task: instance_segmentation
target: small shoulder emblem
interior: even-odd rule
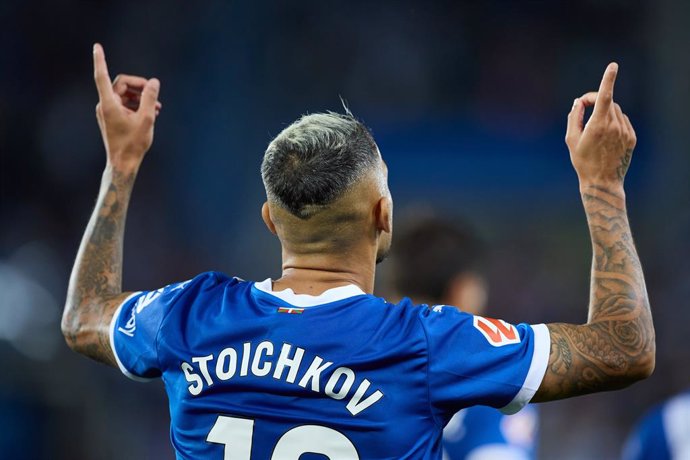
[[[289,308],[285,307],[279,307],[277,310],[278,313],[293,314],[301,314],[304,312],[304,308],[290,307]]]
[[[474,316],[473,324],[476,329],[479,330],[491,345],[497,347],[513,344],[520,343],[520,337],[515,326],[504,321],[496,319],[479,316]]]

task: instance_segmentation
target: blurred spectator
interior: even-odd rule
[[[638,423],[628,438],[624,447],[622,460],[690,460],[690,389],[684,393],[676,396],[659,405],[648,412]]]
[[[434,305],[450,305],[471,314],[483,315],[486,309],[487,283],[482,269],[484,250],[482,244],[466,224],[435,218],[426,219],[421,218],[399,235],[392,256],[393,263],[392,274],[396,291],[409,293],[413,302]],[[493,408],[476,406],[460,410],[449,422],[443,432],[444,455],[448,460],[493,459],[500,458],[504,460],[525,460],[535,458],[538,426],[538,415],[534,406],[528,405],[516,414],[508,416]]]

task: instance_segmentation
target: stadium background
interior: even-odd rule
[[[574,175],[563,140],[566,115],[575,96],[596,88],[607,61],[616,59],[621,65],[615,96],[633,121],[639,140],[627,186],[632,224],[648,279],[658,335],[657,371],[649,380],[622,391],[542,405],[541,458],[580,459],[616,458],[626,432],[648,406],[690,385],[690,239],[690,130],[687,123],[690,89],[690,4],[678,0],[640,1],[521,2],[305,1],[295,2],[27,1],[0,1],[0,456],[10,459],[117,459],[172,458],[165,396],[161,384],[140,385],[70,352],[60,337],[59,320],[71,264],[97,192],[104,156],[94,114],[96,93],[91,77],[91,43],[104,43],[112,77],[121,72],[160,77],[164,109],[156,127],[156,139],[139,176],[128,222],[125,257],[125,289],[154,288],[212,268],[253,280],[279,275],[279,245],[263,228],[259,213],[263,192],[258,169],[267,141],[301,113],[340,109],[339,94],[372,129],[389,167],[398,224],[433,209],[473,221],[491,247],[490,279],[492,312],[513,322],[586,321],[590,248]],[[386,292],[385,262],[378,291]]]

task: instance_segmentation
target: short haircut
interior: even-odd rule
[[[283,130],[269,145],[265,153],[261,168],[261,172],[268,199],[276,203],[301,219],[308,219],[322,209],[336,200],[376,164],[379,154],[373,137],[367,127],[350,113],[342,114],[330,112],[305,115]]]
[[[461,222],[453,222],[437,218],[428,218],[409,226],[397,237],[392,252],[394,287],[400,294],[433,302],[441,302],[452,279],[459,274],[468,272],[481,273],[485,250],[483,244],[469,226]]]

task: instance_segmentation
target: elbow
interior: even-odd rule
[[[656,347],[653,341],[649,349],[645,352],[643,357],[638,364],[638,371],[637,375],[639,381],[650,377],[653,373],[655,368],[656,352]]]
[[[654,329],[652,325],[649,329],[648,340],[636,363],[637,373],[637,380],[642,380],[651,376],[655,370],[656,360],[656,341]]]
[[[624,368],[614,372],[611,372],[601,387],[594,391],[604,391],[619,390],[630,386],[651,376],[655,368],[655,354],[653,350],[642,354],[637,357],[629,359]],[[610,368],[613,369],[612,363],[609,363]]]
[[[638,322],[633,329],[629,323],[623,323],[621,328],[614,327],[615,330],[627,331],[634,330],[635,334],[628,333],[617,335],[614,340],[618,345],[617,356],[618,366],[611,362],[607,363],[613,368],[618,367],[617,379],[623,386],[627,386],[650,377],[654,373],[656,362],[656,338],[654,328],[649,317],[648,321]],[[608,356],[613,358],[614,354]]]
[[[608,356],[615,359],[606,360],[602,363],[609,370],[604,372],[607,376],[604,384],[599,391],[606,391],[622,389],[640,381],[647,379],[652,375],[655,369],[656,349],[653,338],[643,349],[633,353],[629,352],[625,354],[626,358],[622,359],[622,353]]]
[[[635,359],[631,359],[628,373],[629,383],[630,384],[649,378],[653,373],[655,368],[656,350],[654,339]]]
[[[67,326],[63,323],[61,327],[63,337],[67,345],[70,349],[75,350],[77,345],[76,335],[71,327]]]
[[[64,339],[68,347],[73,351],[77,351],[79,342],[78,338],[79,336],[79,330],[77,318],[75,318],[71,315],[64,314],[61,323],[61,331]]]

